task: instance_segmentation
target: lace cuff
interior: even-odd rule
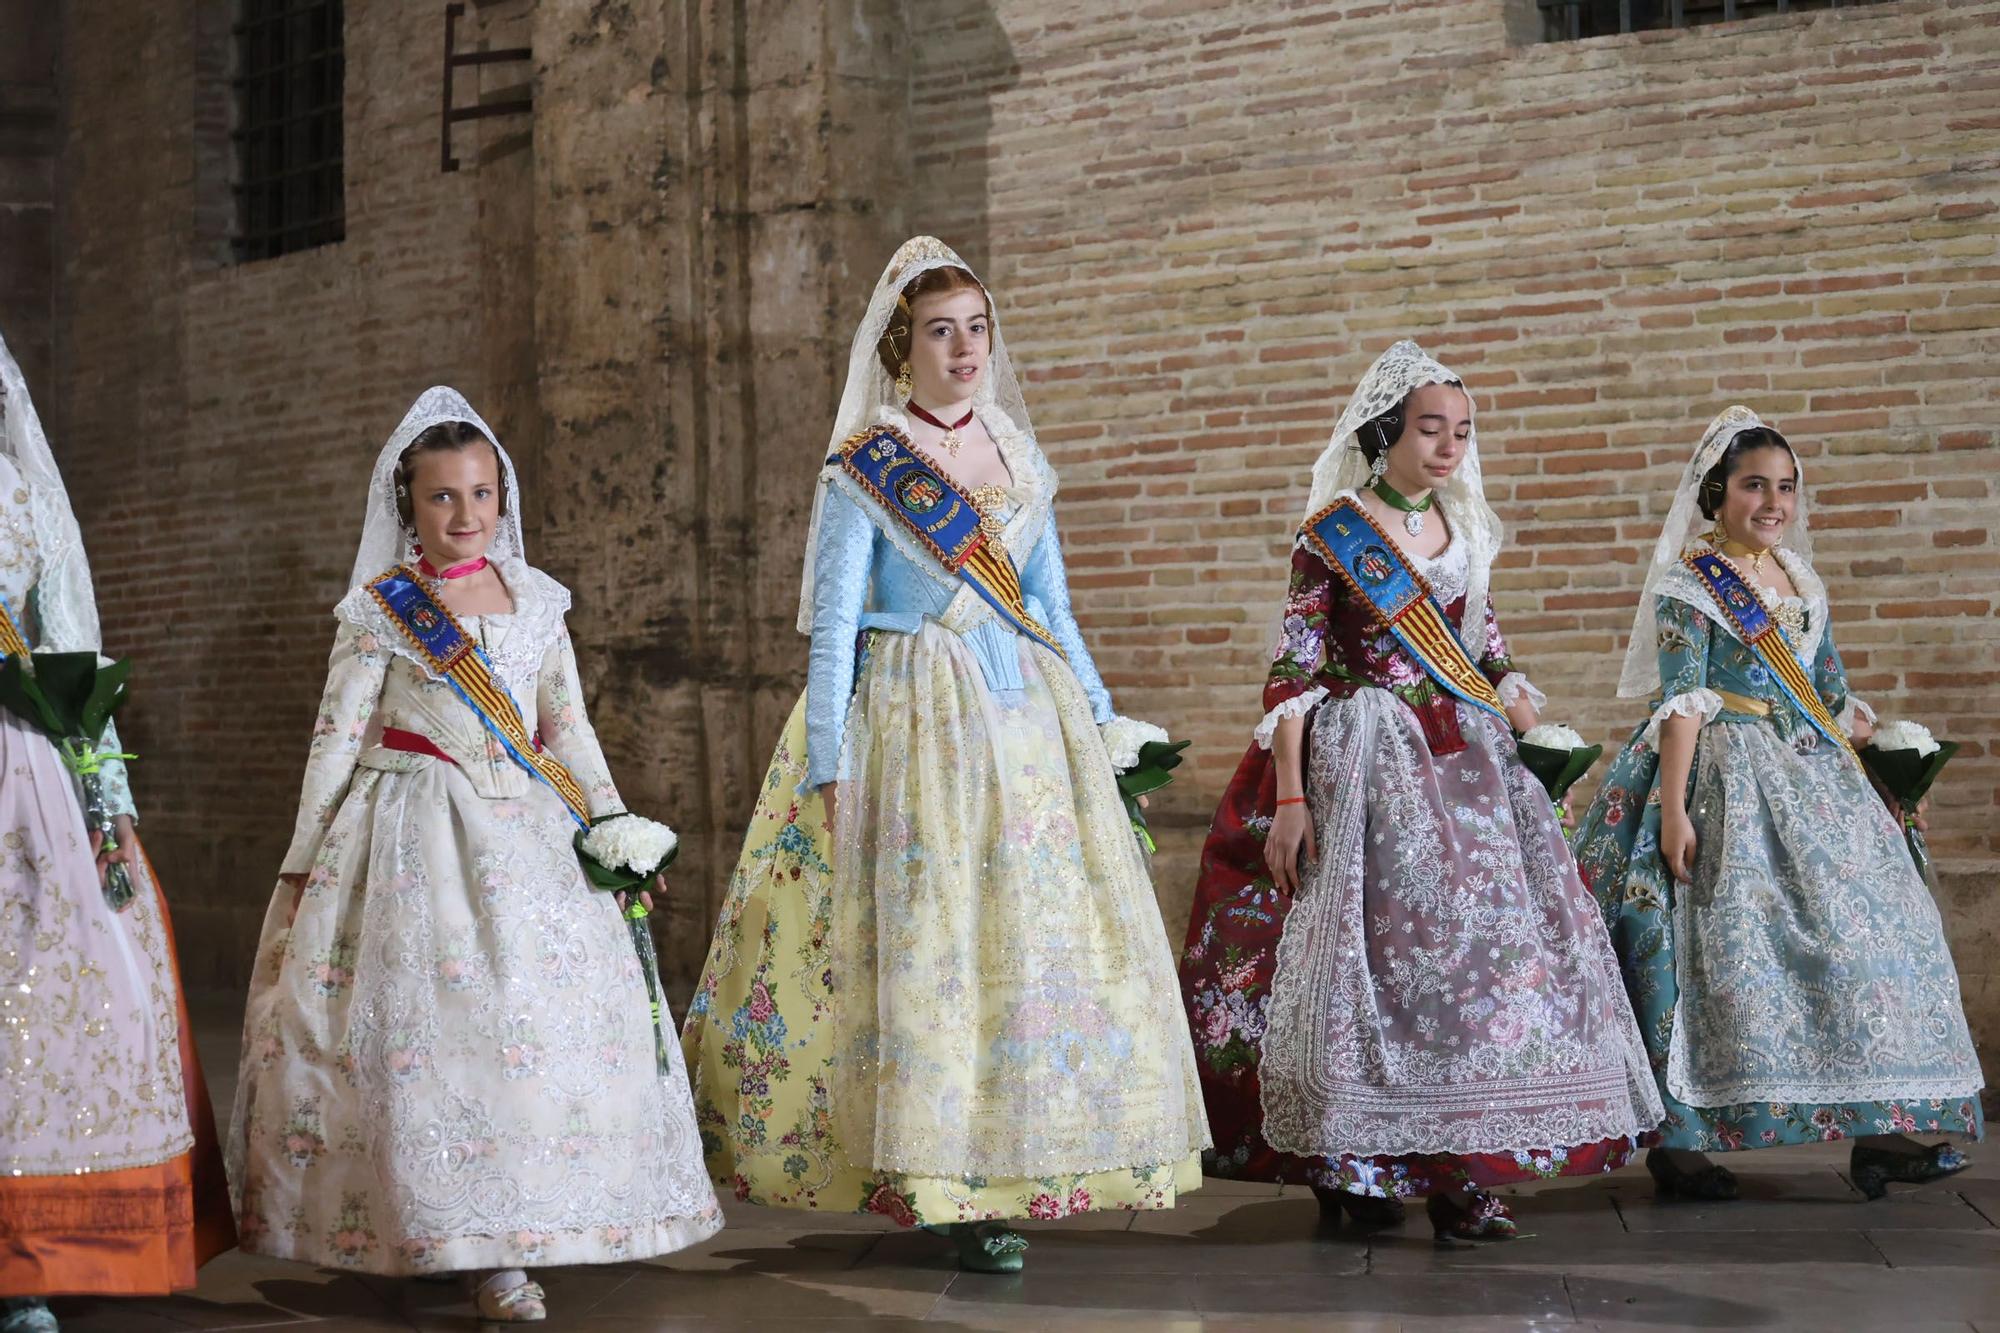
[[[1495,689],[1503,705],[1510,708],[1525,695],[1538,714],[1547,708],[1548,697],[1529,680],[1525,673],[1515,671],[1506,673],[1496,684]]]
[[[1877,723],[1877,717],[1875,711],[1867,702],[1850,694],[1845,703],[1836,715],[1835,719],[1841,731],[1851,737],[1857,720],[1864,720],[1872,727]]]
[[[1271,709],[1254,730],[1254,740],[1259,747],[1267,750],[1271,748],[1275,731],[1279,723],[1290,718],[1304,716],[1328,696],[1328,690],[1322,686],[1316,686],[1306,692],[1283,701]]]
[[[1663,702],[1648,721],[1642,737],[1645,743],[1657,747],[1661,726],[1667,718],[1678,715],[1694,717],[1704,724],[1711,720],[1724,709],[1724,704],[1719,694],[1707,688],[1699,688],[1676,696]]]

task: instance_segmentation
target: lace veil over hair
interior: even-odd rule
[[[1725,409],[1711,421],[1687,465],[1662,528],[1640,596],[1626,650],[1617,692],[1623,698],[1649,699],[1663,688],[1658,667],[1658,622],[1655,603],[1665,584],[1668,595],[1702,599],[1693,603],[1722,624],[1730,623],[1720,610],[1708,604],[1696,581],[1675,576],[1687,547],[1708,522],[1699,509],[1699,485],[1739,434],[1751,429],[1770,427],[1749,408],[1738,405]],[[1802,465],[1793,449],[1798,485],[1794,514],[1782,546],[1812,568],[1812,545]],[[1801,595],[1817,591],[1816,587],[1801,586]]]
[[[492,444],[499,461],[506,506],[487,554],[491,560],[526,559],[520,520],[522,498],[512,460],[489,426],[456,389],[436,385],[420,394],[381,450],[371,476],[362,536],[350,577],[350,587],[359,587],[395,566],[414,562],[416,557],[395,500],[395,473],[404,450],[429,427],[454,421],[470,423]]]
[[[878,423],[885,411],[900,414],[902,406],[893,379],[877,355],[877,344],[897,312],[897,303],[905,288],[925,272],[949,266],[974,272],[948,245],[933,237],[917,235],[898,247],[875,285],[866,311],[853,336],[845,386],[823,457],[836,453],[852,435]],[[974,397],[974,407],[1003,414],[1018,435],[1016,457],[1037,474],[1048,474],[1047,462],[1034,438],[1026,405],[1003,338],[997,304],[982,282],[992,316],[988,363]],[[829,472],[823,469],[816,485],[804,554],[797,628],[800,633],[811,634],[815,586],[815,558]]]
[[[1330,505],[1342,491],[1366,486],[1372,478],[1369,463],[1359,444],[1358,432],[1366,423],[1398,406],[1417,388],[1440,383],[1463,384],[1459,376],[1423,351],[1414,341],[1401,340],[1386,349],[1370,367],[1341,413],[1330,441],[1315,464],[1306,521]],[[1500,520],[1485,499],[1475,424],[1468,438],[1465,456],[1447,481],[1435,489],[1454,541],[1464,543],[1467,557],[1467,593],[1459,636],[1476,661],[1485,649],[1485,611],[1489,600],[1490,570],[1505,535]]]
[[[43,561],[35,597],[39,633],[33,645],[40,650],[102,652],[101,630],[90,570],[77,521],[21,370],[4,339],[0,338],[0,443],[28,489],[30,522]]]

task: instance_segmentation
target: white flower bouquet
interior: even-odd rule
[[[1144,849],[1150,854],[1157,850],[1138,798],[1171,783],[1173,770],[1183,762],[1182,753],[1192,742],[1171,740],[1168,732],[1156,725],[1121,716],[1099,728],[1114,768],[1118,771],[1117,783],[1134,831]]]
[[[1900,805],[1905,842],[1921,875],[1928,884],[1934,881],[1924,831],[1917,826],[1916,810],[1945,766],[1960,748],[1956,742],[1938,741],[1926,727],[1912,721],[1896,720],[1876,728],[1868,744],[1857,751],[1860,759],[1886,793]]]
[[[1517,750],[1524,764],[1543,785],[1553,803],[1559,820],[1568,818],[1566,794],[1602,755],[1602,745],[1586,745],[1582,736],[1571,728],[1560,724],[1542,723],[1517,738]]]

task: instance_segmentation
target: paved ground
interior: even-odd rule
[[[923,1328],[1198,1331],[1455,1329],[1760,1329],[2000,1332],[2000,1149],[1983,1149],[1972,1172],[1923,1191],[1894,1186],[1889,1200],[1866,1204],[1847,1182],[1841,1145],[1749,1153],[1736,1160],[1746,1198],[1730,1206],[1656,1202],[1643,1171],[1523,1189],[1515,1199],[1525,1238],[1494,1246],[1439,1249],[1416,1214],[1401,1232],[1367,1238],[1321,1226],[1309,1192],[1215,1182],[1170,1213],[1105,1215],[1026,1227],[1033,1243],[1026,1273],[1008,1278],[958,1273],[943,1240],[855,1217],[805,1215],[729,1205],[729,1227],[702,1247],[655,1263],[539,1271],[550,1296],[550,1328],[613,1333],[662,1333],[666,1330]],[[207,1266],[196,1292],[154,1302],[59,1301],[70,1333],[159,1333],[180,1329],[473,1330],[471,1307],[448,1285],[367,1278],[231,1253]],[[224,1108],[234,1071],[234,1017],[227,1004],[200,1005],[204,1058]]]

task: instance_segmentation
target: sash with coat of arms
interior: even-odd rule
[[[1407,564],[1395,545],[1363,508],[1350,499],[1341,499],[1306,522],[1307,539],[1337,576],[1372,609],[1381,623],[1439,687],[1460,700],[1506,720],[1503,705],[1493,685],[1467,653],[1425,580]]]
[[[561,762],[538,747],[514,702],[493,676],[491,662],[444,607],[435,601],[409,566],[400,566],[368,583],[368,590],[394,623],[402,629],[436,676],[446,681],[502,746],[513,761],[531,776],[556,792],[580,827],[588,829],[591,821],[587,798],[580,784]]]
[[[947,477],[924,461],[906,436],[892,426],[880,425],[852,436],[827,462],[839,465],[876,504],[878,522],[887,520],[912,537],[949,573],[966,583],[1011,626],[1062,657],[1064,653],[1052,634],[1027,612],[1018,570],[1004,547],[981,527],[978,507]]]
[[[1824,703],[1799,660],[1788,637],[1734,567],[1712,550],[1685,555],[1683,561],[1701,580],[1723,612],[1730,618],[1739,636],[1771,674],[1788,700],[1814,729],[1836,745],[1851,752],[1853,747]]]

